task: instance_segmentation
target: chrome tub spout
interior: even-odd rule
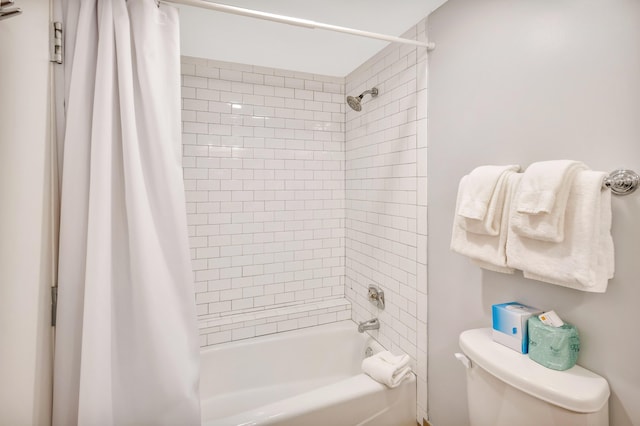
[[[367,330],[376,330],[380,328],[380,324],[378,319],[376,318],[375,318],[367,321],[360,322],[358,326],[358,330],[361,334],[362,333]]]

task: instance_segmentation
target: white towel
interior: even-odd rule
[[[613,241],[610,233],[611,223],[611,192],[607,189],[602,189],[602,182],[607,173],[592,171],[579,171],[571,186],[565,217],[565,239],[561,242],[557,243],[532,239],[520,236],[513,229],[509,229],[507,241],[507,252],[508,266],[523,270],[525,277],[590,292],[604,292],[614,271],[614,252]]]
[[[568,160],[554,160],[534,163],[525,170],[520,186],[515,196],[515,203],[516,209],[511,218],[511,225],[514,231],[521,236],[546,241],[561,242],[564,238],[564,228],[565,212],[572,182],[579,171],[587,169],[586,165],[580,162]]]
[[[495,212],[501,212],[502,202],[502,198],[504,195],[504,187],[505,177],[508,171],[515,172],[520,171],[520,166],[516,165],[497,166],[493,165],[476,167],[468,176],[466,187],[463,193],[456,211],[457,214],[467,219],[464,223],[468,231],[473,232],[490,235],[497,235],[498,231],[499,219],[494,220]]]
[[[410,360],[409,356],[405,354],[396,356],[387,351],[382,351],[370,357],[365,358],[362,363],[362,370],[373,379],[391,388],[395,388],[404,380],[410,377],[411,371],[409,364]]]
[[[516,204],[516,211],[520,213],[531,214],[550,213],[560,192],[566,192],[567,183],[572,183],[568,180],[579,170],[588,168],[583,163],[571,160],[552,160],[533,163],[526,169],[518,192]]]
[[[462,254],[471,258],[474,263],[483,268],[494,271],[506,273],[514,273],[513,268],[508,267],[505,250],[508,231],[508,224],[511,201],[514,191],[518,184],[522,175],[508,170],[505,177],[505,190],[503,203],[500,210],[500,223],[498,235],[494,236],[488,235],[484,235],[466,231],[463,225],[464,218],[456,214],[454,219],[450,249],[456,252]],[[467,175],[460,180],[458,192],[458,204],[466,185],[467,179]]]

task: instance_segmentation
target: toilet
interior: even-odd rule
[[[469,330],[462,332],[459,338],[459,344],[463,353],[454,354],[466,367],[467,389],[469,418],[471,426],[552,426],[605,426],[609,424],[608,415],[608,400],[610,393],[608,382],[602,377],[577,365],[565,371],[558,371],[547,368],[531,360],[527,355],[520,354],[492,340],[491,328]]]

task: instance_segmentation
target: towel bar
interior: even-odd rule
[[[608,177],[606,177],[603,183],[603,186],[610,188],[613,194],[618,195],[627,195],[633,193],[637,188],[640,183],[640,176],[632,170],[622,169],[618,169],[610,173]]]

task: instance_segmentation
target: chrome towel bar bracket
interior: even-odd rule
[[[603,186],[607,187],[616,195],[627,195],[633,193],[637,188],[640,182],[640,176],[632,170],[618,169],[610,173],[608,177],[606,177],[603,183]]]

